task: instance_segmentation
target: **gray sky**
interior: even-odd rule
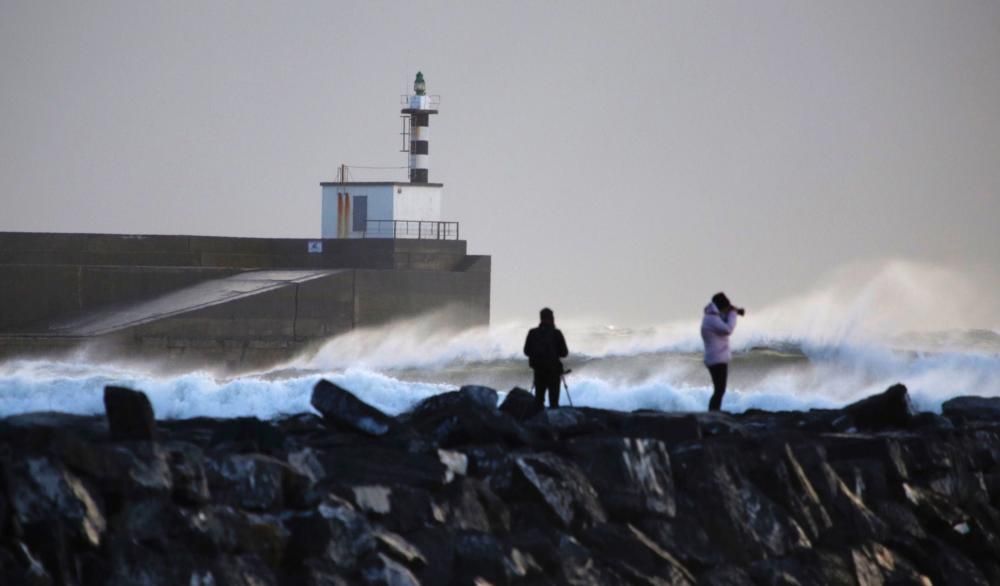
[[[808,288],[831,271],[846,264],[892,257],[994,271],[1000,256],[1000,1],[519,2],[76,2],[0,1],[0,230],[318,237],[321,181],[334,179],[337,164],[401,166],[398,103],[418,68],[425,73],[430,93],[442,95],[441,112],[431,123],[431,179],[446,183],[445,215],[460,222],[472,252],[493,255],[493,321],[533,315],[545,303],[561,316],[592,317],[615,323],[646,324],[697,314],[708,296],[720,288],[753,308]],[[401,179],[404,171],[358,172],[354,179]]]

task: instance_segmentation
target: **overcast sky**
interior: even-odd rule
[[[559,316],[600,318],[610,323],[649,324],[697,314],[709,295],[721,288],[751,307],[800,292],[846,263],[901,259],[993,271],[1000,263],[1000,5],[995,0],[774,2],[489,2],[0,1],[0,230],[319,237],[320,181],[334,179],[338,164],[400,166],[399,99],[422,69],[431,94],[441,94],[440,114],[431,120],[431,180],[445,183],[445,216],[458,222],[472,252],[493,255],[493,321],[534,316],[540,305],[551,305]],[[358,171],[354,180],[403,179],[405,170]]]

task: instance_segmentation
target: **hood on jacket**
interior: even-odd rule
[[[707,315],[722,315],[718,308],[713,302],[709,302],[704,309],[704,313]]]

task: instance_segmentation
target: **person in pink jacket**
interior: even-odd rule
[[[744,309],[733,306],[725,294],[721,292],[713,296],[711,302],[705,307],[703,320],[701,326],[701,335],[705,346],[704,361],[712,380],[714,391],[709,403],[709,411],[720,411],[723,396],[726,389],[728,374],[728,364],[732,357],[729,342],[729,338],[735,328],[738,316],[744,315]]]

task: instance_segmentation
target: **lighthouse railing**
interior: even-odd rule
[[[458,240],[460,236],[459,222],[447,221],[405,220],[367,220],[365,229],[362,234],[362,238],[422,239],[431,240]]]

